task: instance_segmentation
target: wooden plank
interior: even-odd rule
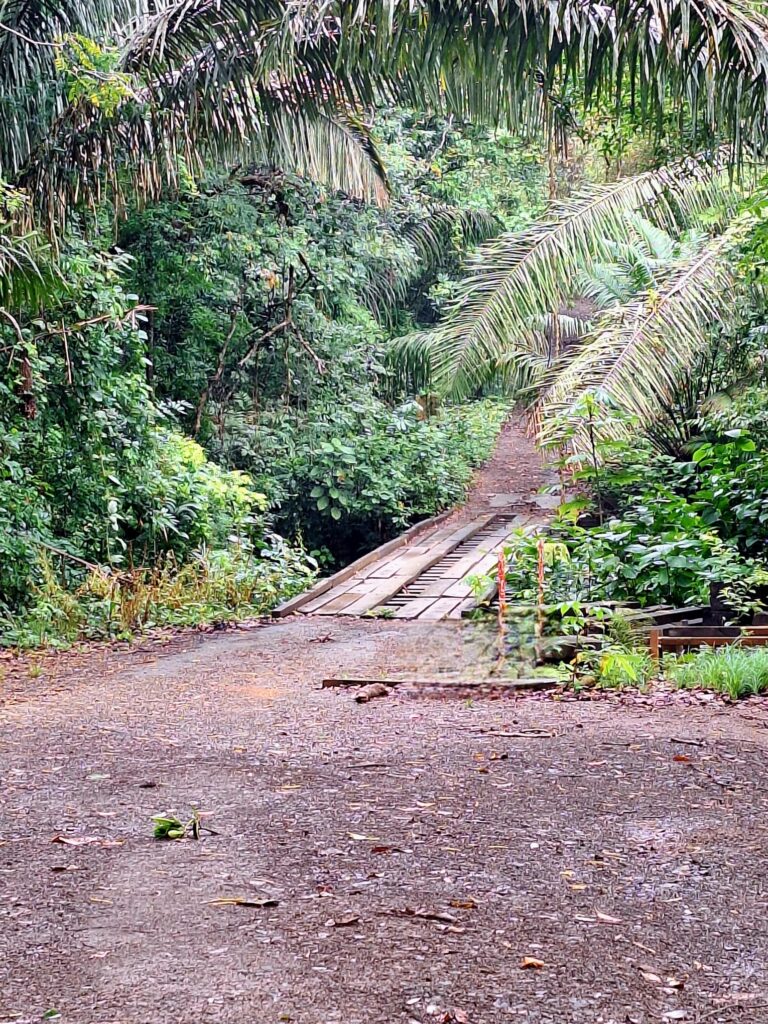
[[[338,594],[329,600],[319,608],[314,610],[313,614],[335,614],[343,610],[356,601],[359,600],[359,596],[353,592],[347,592]]]
[[[461,600],[454,598],[440,598],[432,602],[432,603],[425,611],[418,615],[419,621],[438,621],[446,617],[451,612],[461,604]]]
[[[673,637],[678,636],[692,637],[703,636],[739,638],[743,636],[768,636],[768,626],[696,626],[686,624],[682,625],[668,625],[660,628],[660,636],[665,637]]]
[[[659,640],[660,632],[658,628],[652,628],[649,635],[650,655],[654,663],[658,664],[660,655]]]
[[[471,586],[465,579],[460,581],[452,582],[449,587],[442,596],[456,598],[464,600],[473,596],[474,592]]]
[[[419,575],[424,571],[434,565],[458,546],[462,542],[469,539],[482,529],[494,516],[486,516],[475,520],[460,529],[456,530],[437,544],[430,544],[428,551],[421,555],[413,555],[408,551],[399,555],[389,563],[391,571],[386,575]]]
[[[351,595],[353,600],[359,600],[372,593],[380,586],[381,581],[374,578],[359,580],[352,580],[322,596],[302,609],[302,614],[325,614],[328,604],[334,604],[340,598],[347,595]],[[344,604],[337,607],[345,607]],[[349,601],[347,606],[353,602]]]
[[[683,647],[691,647],[704,646],[715,647],[736,645],[741,646],[768,646],[768,635],[750,635],[738,637],[708,636],[697,636],[659,637],[659,646],[661,650],[679,649]]]
[[[460,602],[460,603],[448,616],[449,619],[462,619],[465,615],[467,613],[477,608],[477,602],[475,598],[469,598]]]
[[[446,577],[450,571],[450,578],[457,580],[465,579],[469,575],[485,572],[487,568],[480,568],[481,564],[491,566],[497,562],[499,552],[503,546],[503,541],[495,540],[489,545],[482,545],[466,555],[452,566],[450,570],[446,570]]]
[[[366,605],[362,599],[359,604],[351,605],[344,614],[362,614],[386,602],[425,571],[440,561],[445,554],[463,540],[473,535],[485,525],[493,516],[486,516],[474,521],[461,529],[452,533],[451,537],[436,547],[431,547],[427,553],[406,560],[406,555],[396,561],[401,562],[396,575],[380,579],[381,587],[374,590],[375,600]]]
[[[343,614],[358,615],[363,614],[385,603],[408,583],[412,577],[406,576],[398,576],[387,579],[377,581],[378,586],[373,590],[345,609]]]
[[[438,598],[446,595],[450,588],[456,586],[456,582],[448,578],[438,578],[438,579],[421,588],[419,596]]]
[[[394,612],[393,618],[400,619],[415,619],[421,615],[421,613],[427,611],[432,605],[436,603],[434,598],[428,597],[418,597],[408,601],[401,607],[397,608]]]
[[[373,563],[379,561],[385,555],[407,545],[416,537],[432,529],[453,514],[454,509],[449,509],[436,516],[416,524],[394,539],[367,553],[329,577],[319,581],[307,591],[283,603],[272,611],[272,617],[284,617],[298,611],[322,594],[332,589]]]
[[[684,650],[706,647],[714,648],[737,645],[741,647],[753,647],[768,646],[768,634],[756,634],[736,637],[710,636],[685,636],[667,637],[662,635],[658,636],[658,661],[665,651],[677,653]],[[654,648],[652,640],[651,652]]]
[[[335,601],[349,592],[345,583],[340,586],[322,594],[314,600],[302,606],[302,614],[314,614],[328,604]]]

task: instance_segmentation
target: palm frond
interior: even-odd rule
[[[707,128],[716,137],[732,139],[737,149],[743,138],[762,143],[768,126],[768,22],[756,4],[743,0],[620,0],[608,4],[589,0],[379,0],[347,0],[320,6],[340,35],[340,59],[346,66],[395,68],[402,78],[435,97],[435,83],[442,83],[442,100],[458,112],[483,117],[506,113],[514,123],[529,122],[545,95],[555,95],[568,86],[588,102],[599,97],[630,95],[630,106],[657,120],[668,110],[688,109],[693,128]]]
[[[581,437],[573,413],[586,393],[626,414],[636,424],[646,426],[652,423],[664,405],[668,405],[680,381],[711,343],[712,329],[725,316],[735,317],[737,304],[732,301],[735,278],[727,256],[732,243],[731,233],[714,240],[682,267],[657,291],[651,291],[636,300],[608,311],[601,318],[577,355],[553,371],[551,382],[542,395],[539,406],[542,442],[556,442],[565,430],[576,428],[575,448],[587,443],[586,437]],[[618,430],[637,428],[618,426]]]
[[[123,35],[127,28],[143,18],[149,7],[148,0],[6,0],[0,0],[0,172],[9,177],[16,174],[45,135],[51,122],[62,114],[67,105],[66,84],[55,68],[55,60],[63,37],[74,34],[99,40]]]
[[[689,217],[721,201],[727,185],[716,167],[688,159],[677,164],[604,185],[590,187],[554,207],[547,219],[519,233],[506,233],[480,248],[469,264],[469,272],[446,319],[436,329],[395,345],[395,352],[412,361],[421,351],[423,363],[430,362],[435,388],[457,398],[473,393],[489,379],[500,356],[515,351],[526,352],[525,335],[543,314],[559,308],[575,290],[580,274],[601,262],[610,262],[615,240],[629,241],[633,232],[626,213],[643,210],[669,226],[673,218],[670,199],[674,198],[677,215]]]
[[[627,264],[620,265],[612,263],[598,263],[578,275],[576,286],[578,294],[590,299],[601,309],[606,309],[619,303],[626,302],[636,290],[633,286],[633,282],[628,279],[628,268]]]
[[[0,307],[16,307],[37,302],[45,296],[46,289],[52,278],[52,271],[46,256],[46,251],[34,234],[16,236],[0,232]]]
[[[111,115],[87,103],[70,106],[32,156],[16,181],[30,194],[34,208],[54,231],[75,204],[97,205],[108,189],[120,208],[132,195],[142,199],[158,197],[166,187],[176,185],[180,172],[200,173],[206,160],[262,162],[314,178],[330,187],[384,205],[388,196],[386,173],[367,125],[344,106],[334,108],[330,99],[322,105],[304,101],[303,88],[294,83],[264,84],[243,81],[221,90],[209,90],[201,65],[194,66],[187,79],[159,80],[127,100]]]
[[[610,5],[592,0],[379,0],[216,0],[166,0],[135,36],[126,51],[128,63],[141,68],[181,67],[193,54],[217,44],[224,53],[244,52],[258,40],[266,66],[283,68],[291,78],[311,50],[316,79],[329,71],[342,81],[352,103],[366,102],[385,84],[391,94],[483,119],[528,123],[541,117],[543,100],[569,87],[586,99],[627,94],[633,107],[653,118],[686,107],[691,122],[738,143],[743,136],[755,142],[766,138],[768,123],[768,20],[746,0],[616,0]]]
[[[387,172],[368,127],[361,119],[343,108],[337,111],[319,111],[308,116],[297,110],[284,108],[272,115],[267,123],[254,123],[250,145],[243,148],[251,158],[317,181],[336,191],[373,202],[383,208],[389,203]]]
[[[407,302],[409,291],[420,278],[436,272],[444,263],[448,253],[455,252],[457,247],[466,250],[499,233],[502,221],[487,210],[456,207],[442,203],[433,202],[426,205],[422,216],[416,220],[410,215],[403,217],[403,208],[396,203],[390,212],[389,222],[390,230],[403,242],[407,243],[409,254],[394,266],[390,265],[384,273],[372,271],[363,298],[376,317],[383,322],[391,322],[391,314]]]

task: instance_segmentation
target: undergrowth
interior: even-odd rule
[[[0,647],[34,648],[43,646],[64,647],[83,639],[127,638],[156,626],[182,626],[236,619],[264,613],[281,601],[305,589],[315,575],[311,560],[275,536],[267,546],[257,551],[245,543],[227,550],[198,549],[189,561],[180,564],[171,552],[154,566],[119,571],[101,567],[90,569],[75,590],[63,585],[48,556],[40,557],[41,581],[33,587],[30,604],[24,611],[0,617]]]
[[[746,648],[735,644],[718,649],[698,651],[682,655],[675,659],[665,660],[665,675],[678,686],[686,688],[704,688],[727,694],[734,699],[755,695],[768,691],[768,648]]]

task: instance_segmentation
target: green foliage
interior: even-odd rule
[[[459,256],[474,233],[498,230],[499,222],[488,208],[497,204],[507,218],[525,217],[524,204],[541,190],[532,152],[505,136],[497,145],[487,131],[402,113],[389,115],[382,127],[393,160],[393,201],[386,212],[259,168],[230,178],[219,172],[128,218],[118,250],[106,248],[107,230],[86,240],[72,233],[61,246],[57,273],[40,308],[20,303],[16,317],[0,320],[0,344],[8,358],[0,378],[0,607],[5,644],[68,643],[80,637],[127,635],[147,626],[221,620],[260,613],[307,584],[315,567],[301,552],[303,540],[325,561],[348,559],[417,520],[462,498],[474,467],[488,455],[504,414],[500,404],[438,410],[427,395],[415,401],[385,363],[384,351],[391,322],[433,315],[427,293],[459,270]],[[109,79],[115,54],[70,43],[67,60],[84,66],[82,89]],[[297,549],[271,537],[276,527],[301,541]],[[16,191],[5,189],[2,201],[18,213]]]
[[[744,648],[736,644],[716,649],[703,649],[697,652],[681,655],[676,659],[664,658],[664,674],[679,686],[687,688],[703,687],[727,694],[733,699],[757,695],[768,690],[768,651],[764,648]]]
[[[65,77],[67,84],[67,99],[74,106],[84,101],[111,117],[117,110],[119,105],[134,94],[130,76],[119,70],[121,54],[118,47],[102,45],[80,34],[72,33],[59,40],[54,59],[54,69]]]
[[[248,473],[267,497],[277,528],[346,560],[419,518],[445,507],[463,495],[473,467],[486,457],[503,413],[490,405],[433,412],[428,395],[418,404],[409,397],[411,381],[395,377],[384,360],[387,333],[403,322],[434,318],[440,292],[458,271],[469,233],[501,227],[490,211],[496,208],[510,223],[523,221],[541,200],[541,175],[533,151],[503,133],[497,141],[486,131],[441,119],[396,111],[377,125],[390,169],[392,201],[387,211],[365,208],[343,196],[328,196],[309,184],[263,173],[243,174],[238,182],[212,176],[203,186],[131,217],[120,240],[134,254],[134,288],[154,306],[149,335],[154,389],[182,415],[216,461]]]
[[[584,649],[578,653],[573,664],[567,668],[570,683],[577,689],[588,685],[609,689],[621,689],[629,687],[643,689],[653,676],[654,664],[647,651],[612,642],[607,642],[596,649]]]
[[[153,823],[153,836],[155,839],[168,840],[176,840],[184,838],[186,831],[186,827],[185,823],[175,816],[159,815],[155,815],[151,819]]]
[[[573,600],[632,600],[642,605],[708,603],[712,586],[726,588],[723,595],[735,612],[747,613],[765,590],[765,570],[754,556],[768,534],[764,493],[768,492],[766,461],[751,440],[739,435],[723,444],[708,444],[699,448],[692,461],[680,461],[656,453],[648,441],[614,442],[599,445],[599,462],[581,465],[575,479],[589,486],[594,504],[602,510],[597,522],[574,523],[573,516],[583,517],[585,502],[566,505],[548,533],[544,566],[546,603]],[[510,547],[508,576],[511,594],[532,601],[537,593],[537,539],[521,534]]]
[[[73,640],[80,635],[109,635],[152,622],[228,617],[236,607],[260,612],[297,587],[297,580],[286,572],[284,588],[278,581],[285,568],[255,554],[263,545],[265,500],[242,473],[224,470],[208,461],[200,445],[178,433],[168,410],[156,404],[148,382],[142,309],[122,285],[129,259],[122,253],[109,254],[73,238],[59,256],[60,277],[49,295],[44,314],[20,317],[18,333],[11,325],[0,324],[0,337],[10,353],[9,370],[0,379],[0,609],[6,607],[5,642],[28,643],[30,637]],[[144,588],[148,595],[141,614],[130,612],[133,591]],[[283,550],[276,562],[285,558],[294,569],[301,558]],[[229,594],[226,580],[239,582]],[[167,598],[167,612],[156,609]]]
[[[231,444],[254,477],[272,498],[277,525],[291,535],[299,534],[315,548],[328,547],[337,558],[348,559],[386,539],[421,518],[432,515],[464,498],[474,468],[489,456],[506,411],[504,405],[488,400],[471,406],[449,409],[426,420],[416,402],[393,408],[364,389],[345,393],[345,404],[319,402],[302,421],[290,416],[277,416],[254,432],[244,423],[239,436],[233,432]]]
[[[149,567],[127,570],[112,570],[96,567],[85,573],[55,567],[53,558],[43,554],[30,569],[34,580],[25,596],[25,606],[19,611],[0,616],[0,645],[21,647],[66,646],[80,639],[127,638],[139,631],[158,626],[183,626],[209,622],[218,623],[266,613],[284,599],[302,591],[312,582],[314,562],[278,537],[269,535],[258,549],[244,542],[216,550],[203,548],[190,554],[185,562],[180,562],[170,553]]]

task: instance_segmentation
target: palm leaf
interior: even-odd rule
[[[46,290],[52,279],[53,274],[45,247],[41,247],[39,240],[34,234],[15,236],[0,232],[0,310],[4,307],[17,307],[38,302],[45,297]]]
[[[187,80],[159,81],[125,102],[110,116],[94,106],[80,104],[67,109],[16,179],[31,197],[35,209],[49,227],[61,226],[70,208],[81,203],[96,207],[108,188],[119,208],[131,197],[157,198],[167,186],[175,187],[181,170],[200,174],[206,161],[235,161],[276,165],[287,171],[310,176],[334,189],[384,205],[388,196],[386,173],[366,123],[343,106],[335,109],[329,98],[322,106],[310,102],[302,106],[302,89],[285,82],[277,88],[241,82],[219,91],[209,89],[198,65]]]
[[[456,250],[457,245],[466,250],[499,233],[502,223],[494,214],[482,209],[462,208],[425,200],[423,215],[415,220],[413,214],[398,204],[394,204],[388,219],[389,230],[402,242],[406,242],[409,254],[395,265],[372,269],[362,298],[381,322],[390,323],[395,310],[406,303],[409,291],[420,278],[437,271],[444,262],[448,253]]]
[[[7,177],[16,174],[45,135],[51,122],[61,115],[67,105],[65,84],[54,66],[58,40],[72,33],[96,39],[123,34],[126,28],[145,16],[148,8],[147,0],[15,0],[0,0],[0,171]]]
[[[445,104],[461,113],[486,118],[504,114],[515,124],[530,122],[531,116],[541,116],[541,99],[570,86],[588,102],[604,96],[630,96],[629,104],[659,124],[666,111],[688,110],[693,129],[708,128],[714,136],[732,139],[737,149],[743,137],[755,142],[765,141],[768,124],[768,22],[755,4],[740,0],[615,0],[610,4],[583,0],[421,0],[350,0],[322,5],[339,34],[340,62],[349,67],[384,66],[433,102],[439,92]]]
[[[721,322],[724,315],[735,319],[737,303],[732,302],[736,276],[727,257],[733,242],[730,232],[710,242],[662,286],[625,305],[616,307],[603,314],[577,356],[555,370],[538,406],[542,441],[550,444],[562,439],[563,431],[576,425],[575,449],[588,443],[580,434],[572,413],[587,393],[630,416],[634,425],[621,426],[621,419],[612,430],[624,431],[652,424],[662,408],[673,400],[676,388],[711,342],[713,325]]]
[[[530,329],[549,311],[559,309],[574,291],[580,275],[602,262],[610,262],[615,241],[630,241],[633,229],[626,213],[643,209],[669,225],[673,217],[670,199],[674,198],[677,215],[688,218],[722,200],[727,183],[707,165],[690,160],[606,185],[590,187],[555,207],[547,218],[520,233],[505,233],[481,248],[470,263],[468,275],[445,321],[434,330],[396,343],[394,353],[412,364],[420,359],[423,367],[430,364],[435,388],[454,397],[470,395],[489,380],[500,357],[518,351],[522,356],[530,349],[525,340]]]

